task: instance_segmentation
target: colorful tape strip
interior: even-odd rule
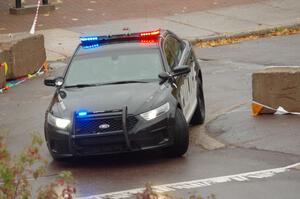
[[[276,109],[266,105],[264,105],[260,103],[253,101],[252,104],[252,114],[253,116],[257,116],[261,114],[275,114],[280,115],[289,114],[296,115],[300,115],[300,112],[290,112],[286,110],[281,106],[280,106]]]
[[[6,91],[26,81],[32,78],[38,76],[36,75],[41,75],[46,72],[48,71],[48,63],[46,60],[45,63],[40,67],[38,71],[33,74],[29,74],[26,76],[18,79],[12,80],[7,82],[4,88],[0,89],[0,93],[4,93],[4,91]]]
[[[34,34],[35,32],[37,22],[38,18],[39,9],[41,4],[41,0],[38,0],[36,13],[35,16],[32,26],[30,30],[30,34]]]

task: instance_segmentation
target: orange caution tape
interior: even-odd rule
[[[263,105],[253,102],[252,103],[252,116],[256,116],[260,114],[263,108]]]
[[[46,60],[43,65],[42,64],[43,70],[46,74],[47,73],[49,68],[48,62]]]
[[[252,115],[255,116],[259,115],[260,114],[273,114],[277,113],[280,107],[279,106],[276,110],[276,108],[274,108],[261,104],[257,102],[253,101],[252,104]]]

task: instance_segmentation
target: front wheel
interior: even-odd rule
[[[202,86],[199,85],[197,99],[197,105],[193,116],[190,123],[193,125],[203,124],[205,120],[205,103],[204,99],[203,90]]]
[[[181,156],[186,153],[187,150],[189,145],[189,138],[188,125],[184,116],[182,112],[178,107],[176,110],[175,117],[174,136],[174,143],[171,147],[167,149],[167,155],[171,157],[177,157]]]

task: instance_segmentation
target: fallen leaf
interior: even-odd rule
[[[293,34],[300,33],[300,27],[295,27],[291,28],[275,28],[275,29],[268,32],[263,33],[257,32],[259,33],[253,33],[252,35],[240,36],[235,37],[221,38],[205,41],[199,41],[196,45],[202,48],[213,47],[218,46],[231,44],[238,43],[242,41],[250,40],[254,40],[259,38],[263,38],[275,36],[280,36]]]

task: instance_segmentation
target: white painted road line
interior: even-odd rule
[[[188,181],[176,183],[153,186],[154,191],[161,193],[169,192],[178,190],[198,188],[210,186],[216,184],[230,182],[235,181],[239,182],[248,181],[252,179],[259,179],[272,177],[277,174],[286,172],[293,168],[300,167],[300,162],[295,164],[284,167],[277,168],[257,171],[238,174],[204,179]],[[113,192],[109,193],[77,198],[80,199],[104,199],[106,198],[115,199],[130,198],[135,194],[143,192],[144,188],[136,188],[138,189],[124,190],[126,191]]]

